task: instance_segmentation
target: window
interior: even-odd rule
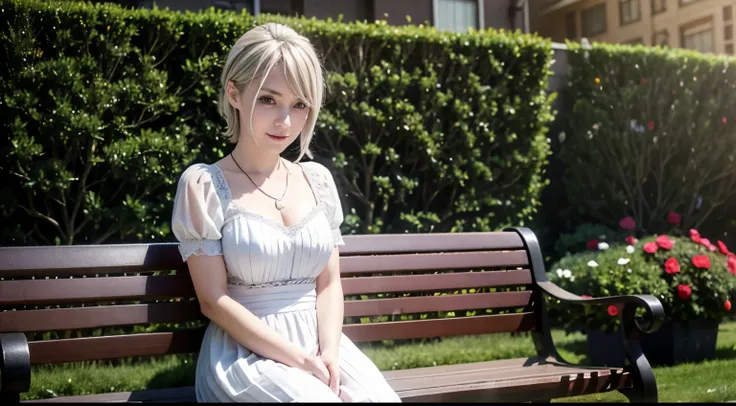
[[[732,7],[730,6],[727,6],[723,7],[723,20],[726,21],[730,21],[732,18]]]
[[[643,44],[643,38],[639,37],[632,39],[625,42],[623,43],[625,44],[632,45],[636,45]]]
[[[651,0],[651,4],[652,14],[656,14],[667,11],[666,10],[666,0]]]
[[[483,23],[482,19],[483,11],[483,1],[475,0],[434,0],[434,15],[435,27],[440,30],[447,30],[457,32],[466,32],[470,26],[475,29],[483,29]]]
[[[669,35],[667,30],[661,30],[656,32],[655,32],[652,39],[652,44],[653,46],[657,46],[657,45],[665,47],[669,46]]]
[[[734,48],[733,44],[727,44],[725,47],[725,53],[729,55],[733,55],[734,53]]]
[[[620,24],[623,25],[635,22],[641,19],[640,0],[619,0],[620,18]]]
[[[724,40],[731,40],[733,37],[733,27],[732,25],[728,25],[724,27]]]
[[[565,15],[565,21],[566,37],[569,39],[577,39],[577,31],[576,16],[577,18],[576,12],[570,12]]]
[[[606,32],[607,27],[606,22],[606,3],[601,3],[601,4],[591,7],[582,11],[582,35],[585,37],[590,37],[601,34]]]
[[[691,23],[681,29],[682,41],[682,47],[699,51],[703,53],[711,53],[714,51],[713,30],[712,20],[710,18],[700,22]]]

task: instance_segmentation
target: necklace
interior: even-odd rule
[[[256,184],[253,180],[240,166],[237,162],[231,152],[230,156],[236,165],[248,178],[256,187],[259,191],[268,197],[274,200],[274,203],[277,210],[281,211],[285,207],[281,200],[285,197],[286,191],[288,190],[289,176],[289,172],[287,168],[286,180],[286,184],[285,189],[281,197],[282,198],[276,198],[267,193]],[[279,166],[281,166],[281,161],[284,158],[280,158]]]

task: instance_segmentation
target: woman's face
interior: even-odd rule
[[[258,79],[252,81],[242,93],[238,93],[233,83],[229,82],[227,87],[230,104],[237,109],[240,117],[241,127],[240,141],[253,142],[260,148],[278,154],[284,151],[296,138],[301,132],[306,122],[310,110],[305,103],[294,95],[287,82],[282,61],[274,67],[266,78],[260,91],[256,93]],[[249,123],[249,115],[252,104],[255,103],[252,119],[252,132]]]

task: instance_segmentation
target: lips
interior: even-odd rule
[[[267,132],[267,134],[271,139],[276,141],[278,142],[282,142],[288,139],[288,136],[281,136],[269,134]]]

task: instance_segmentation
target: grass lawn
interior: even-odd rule
[[[63,396],[184,386],[193,385],[194,369],[194,356],[168,356],[142,362],[125,361],[114,366],[102,363],[80,363],[49,367],[34,368],[31,391],[21,399],[33,399]],[[381,370],[398,369],[532,356],[534,352],[531,337],[524,335],[516,337],[506,334],[483,336],[450,338],[430,344],[389,347],[363,347],[365,352]],[[731,371],[736,370],[736,321],[721,323],[718,339],[718,359],[701,363],[655,368],[661,402],[721,402],[736,399],[736,384]],[[570,362],[585,363],[585,336],[581,334],[565,335],[561,330],[553,331],[555,342],[562,355]],[[617,392],[583,396],[554,400],[573,402],[627,402],[626,398]]]

